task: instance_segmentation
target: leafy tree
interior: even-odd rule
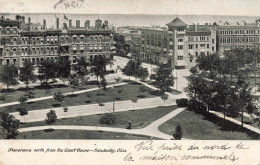
[[[26,84],[26,88],[27,92],[29,88],[29,83],[32,82],[32,83],[36,81],[36,75],[34,73],[34,68],[33,63],[29,60],[25,60],[23,63],[23,67],[20,68],[19,79],[21,81],[25,83]]]
[[[15,118],[14,116],[9,114],[8,112],[1,110],[0,113],[0,122],[2,127],[3,133],[5,138],[10,139],[15,139],[19,133],[18,130],[20,125],[20,121],[16,119]]]
[[[53,97],[57,104],[60,102],[64,101],[65,96],[59,91],[57,92],[55,92],[53,96]]]
[[[28,101],[28,97],[27,97],[24,95],[22,96],[18,99],[19,103],[23,105],[23,104],[27,102],[25,101]]]
[[[177,140],[181,140],[183,134],[182,129],[179,123],[175,129],[175,133],[173,135],[174,139]]]
[[[56,64],[53,60],[45,59],[41,61],[39,67],[38,73],[39,75],[39,79],[40,81],[44,81],[46,86],[46,90],[48,86],[48,80],[56,78],[57,69],[57,65]]]
[[[133,76],[137,78],[138,76],[141,65],[141,62],[137,60],[129,60],[125,67],[124,66],[123,73],[124,75],[129,76],[129,80],[131,75],[132,76]]]
[[[241,79],[243,80],[238,81],[239,83],[237,85],[237,99],[236,103],[239,111],[240,113],[241,121],[241,125],[243,128],[244,118],[244,113],[247,112],[250,114],[254,112],[257,108],[255,104],[254,103],[254,98],[251,93],[251,89],[249,85],[249,83],[245,82],[245,80]]]
[[[9,86],[14,86],[19,84],[18,79],[17,81],[18,75],[18,70],[16,66],[12,65],[4,65],[0,73],[0,78],[1,82],[7,86],[7,91],[9,88]]]
[[[69,83],[72,88],[73,88],[72,95],[73,95],[74,90],[78,88],[80,85],[78,76],[76,74],[72,74],[69,79]]]
[[[57,66],[57,75],[65,84],[65,81],[69,79],[70,74],[71,70],[71,64],[69,59],[68,58],[64,58],[60,56],[59,56],[56,62]]]
[[[83,56],[79,56],[81,57],[76,58],[76,64],[73,68],[73,69],[78,76],[81,80],[81,82],[83,82],[84,76],[88,75],[89,71],[88,73],[87,67],[89,64],[87,62],[86,58]]]
[[[148,72],[147,68],[140,67],[137,77],[141,79],[141,81],[143,81],[149,76],[149,72]]]
[[[56,112],[53,110],[49,110],[51,111],[46,114],[47,115],[47,119],[45,119],[46,124],[49,124],[51,128],[51,124],[56,122],[57,118]]]
[[[155,79],[155,85],[159,88],[161,92],[169,91],[170,90],[170,86],[173,86],[174,84],[174,78],[172,74],[172,69],[168,66],[170,65],[164,64],[160,64],[158,68],[156,68],[155,73],[154,81]]]
[[[106,63],[105,59],[101,56],[99,56],[95,59],[93,60],[95,61],[93,61],[91,70],[93,74],[94,73],[96,75],[97,79],[97,82],[99,77],[104,77],[105,71]]]

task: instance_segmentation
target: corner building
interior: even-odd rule
[[[93,61],[97,56],[101,56],[105,58],[113,58],[115,51],[112,46],[113,42],[113,38],[111,29],[106,28],[90,28],[89,24],[85,24],[85,27],[80,27],[80,23],[77,19],[76,23],[76,27],[72,27],[72,23],[71,19],[67,27],[67,23],[63,23],[62,28],[59,28],[59,18],[56,19],[56,28],[46,29],[46,20],[43,20],[43,26],[31,23],[30,18],[28,18],[28,23],[25,23],[24,19],[9,20],[2,17],[0,20],[1,43],[0,46],[0,61],[2,65],[8,65],[12,64],[18,66],[16,67],[21,67],[24,60],[26,59],[30,59],[36,67],[42,59],[50,59],[54,60],[61,56],[70,60],[72,64],[76,64],[76,58],[79,56],[85,56],[89,62]]]

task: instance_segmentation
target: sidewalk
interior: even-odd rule
[[[170,140],[173,137],[169,135],[163,133],[158,130],[159,125],[174,117],[178,114],[182,112],[185,109],[183,108],[178,108],[170,113],[155,121],[146,127],[141,129],[134,129],[128,130],[130,129],[116,128],[106,127],[86,126],[81,126],[61,125],[55,125],[50,128],[54,129],[71,130],[84,130],[103,131],[117,132],[124,133],[133,134],[150,136],[159,138],[164,139]],[[40,126],[38,127],[33,127],[23,128],[19,129],[19,132],[25,132],[32,131],[49,129],[49,126]],[[189,140],[187,139],[182,139],[185,140]]]
[[[51,110],[55,110],[58,119],[64,118],[68,118],[80,116],[84,116],[98,114],[108,113],[113,111],[113,102],[106,102],[108,103],[104,103],[104,106],[100,106],[97,104],[93,104],[76,106],[72,106],[68,107],[68,111],[64,113],[63,107],[57,108],[52,108],[53,109]],[[162,106],[167,106],[176,105],[175,100],[173,99],[169,99],[164,102],[160,97],[157,97],[153,98],[141,99],[137,100],[137,103],[134,103],[130,100],[123,101],[119,101],[115,102],[115,112],[119,112],[133,110],[138,110],[157,107]],[[29,122],[42,121],[46,119],[46,113],[48,113],[51,109],[51,107],[47,109],[37,110],[28,111],[28,114],[24,116],[20,116],[19,112],[9,113],[12,115],[17,119],[24,123]]]
[[[31,102],[39,101],[42,100],[51,99],[54,97],[52,96],[46,96],[44,97],[36,98],[28,100]],[[97,90],[100,88],[92,88],[90,89],[82,90],[73,92],[73,93],[74,94],[78,94]],[[0,108],[3,107],[12,105],[21,104],[18,101],[16,102],[12,102],[1,104],[0,103]],[[125,85],[128,83],[118,83],[114,86],[118,86]],[[63,93],[63,95],[71,95],[72,93],[72,92],[68,92],[70,93]],[[107,88],[113,87],[113,85],[108,85]]]

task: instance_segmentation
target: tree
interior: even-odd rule
[[[27,102],[25,101],[28,101],[28,96],[27,98],[25,94],[24,96],[21,96],[18,100],[21,105],[22,105]]]
[[[7,91],[9,88],[9,86],[14,86],[19,84],[18,79],[17,81],[18,75],[18,70],[16,66],[14,65],[4,65],[0,73],[0,78],[1,82],[7,86]]]
[[[124,75],[129,76],[129,80],[131,75],[132,76],[133,76],[137,78],[139,73],[140,73],[139,71],[141,66],[141,62],[138,60],[129,60],[126,66],[124,67],[123,72]]]
[[[25,94],[24,96],[22,96],[18,99],[19,103],[23,106],[28,100],[28,98]],[[20,113],[21,116],[28,114],[28,110],[24,107],[23,108],[19,108],[17,109]]]
[[[45,122],[50,125],[50,129],[51,128],[51,124],[56,122],[57,118],[56,112],[53,110],[49,110],[51,111],[46,114],[47,115],[47,119],[45,119]]]
[[[64,58],[60,56],[59,56],[56,63],[57,65],[57,75],[65,84],[65,81],[69,79],[70,74],[71,70],[71,64],[69,59],[68,58]]]
[[[172,74],[172,70],[169,65],[165,64],[160,64],[158,68],[156,68],[155,73],[154,79],[155,81],[155,85],[159,88],[161,92],[169,91],[170,87],[174,85],[174,78]]]
[[[164,101],[164,105],[165,107],[165,102],[168,98],[168,95],[164,93],[161,95],[161,99]]]
[[[36,75],[34,73],[34,68],[33,63],[29,60],[25,60],[23,63],[23,67],[20,68],[19,79],[21,81],[25,83],[26,85],[26,91],[28,91],[29,87],[29,83],[32,82],[32,83],[36,81]]]
[[[78,76],[76,74],[72,74],[69,79],[69,83],[72,88],[73,88],[72,95],[73,95],[74,90],[78,88],[80,85]]]
[[[149,76],[149,72],[148,72],[147,68],[143,68],[142,65],[139,69],[137,76],[137,77],[141,79],[141,81],[143,81]]]
[[[256,105],[254,103],[254,98],[251,93],[251,89],[248,82],[247,81],[246,83],[244,79],[238,81],[237,88],[237,106],[240,113],[241,121],[241,125],[243,128],[244,118],[244,114],[247,110],[247,113],[251,114],[252,113],[257,109]]]
[[[98,78],[100,77],[104,77],[106,64],[105,58],[104,58],[101,56],[97,56],[96,60],[95,58],[93,62],[92,61],[92,66],[91,70],[93,74],[94,73],[96,75],[97,79],[97,81],[99,81]]]
[[[20,125],[20,121],[16,119],[15,118],[14,116],[9,114],[5,111],[1,110],[0,113],[0,122],[2,127],[3,133],[5,138],[10,139],[15,139],[19,133],[18,130]]]
[[[76,58],[76,64],[73,68],[73,69],[80,79],[82,84],[83,81],[85,76],[88,75],[89,71],[88,73],[87,67],[89,64],[87,62],[86,58],[83,56],[79,56],[81,57]]]
[[[183,134],[182,129],[179,123],[175,129],[175,133],[173,135],[174,139],[177,140],[181,140]]]
[[[45,59],[41,61],[39,67],[38,73],[39,75],[39,79],[40,81],[44,81],[46,86],[46,90],[48,86],[48,80],[56,78],[57,69],[57,65],[56,64],[53,60]]]
[[[55,92],[53,96],[54,100],[58,103],[57,104],[60,102],[64,101],[65,96],[59,91],[57,92]]]

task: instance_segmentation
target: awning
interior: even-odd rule
[[[82,46],[81,45],[80,50],[84,50],[84,47]]]
[[[97,50],[97,47],[94,47],[95,50]]]
[[[186,66],[187,64],[185,60],[177,60],[176,62],[176,66]]]
[[[72,50],[76,50],[77,48],[78,47],[74,46],[73,45]]]
[[[58,41],[58,38],[55,38],[55,41]]]
[[[89,47],[90,50],[93,50],[93,47]]]
[[[99,47],[99,50],[102,50],[102,47]]]

